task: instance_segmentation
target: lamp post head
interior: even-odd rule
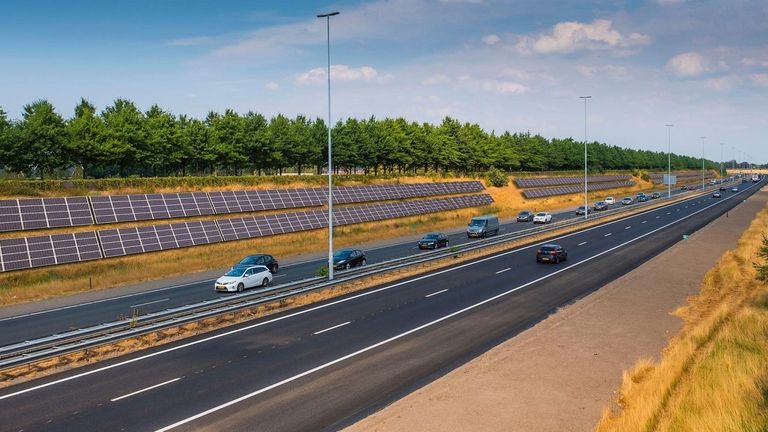
[[[335,16],[340,14],[340,12],[336,11],[328,13],[324,14],[321,14],[317,15],[317,18],[321,18]]]

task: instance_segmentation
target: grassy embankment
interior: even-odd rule
[[[768,207],[760,213],[741,237],[736,249],[726,252],[706,275],[699,295],[690,298],[688,304],[674,312],[685,321],[681,332],[672,339],[664,351],[662,360],[658,364],[644,358],[624,374],[616,410],[605,409],[597,430],[601,432],[666,431],[768,431],[768,285],[756,280],[753,266],[764,235],[768,235]]]
[[[0,305],[15,304],[82,292],[109,288],[167,277],[225,268],[242,255],[264,251],[283,259],[296,255],[323,251],[327,244],[327,232],[323,230],[290,234],[174,250],[103,260],[0,274]],[[531,200],[524,199],[519,189],[511,184],[503,188],[488,187],[486,191],[493,196],[495,203],[484,208],[464,209],[434,214],[335,228],[335,246],[341,247],[419,234],[429,231],[445,230],[464,226],[469,218],[479,214],[494,213],[503,218],[511,218],[521,210],[551,210],[576,206],[582,203],[582,195],[578,194]],[[590,193],[591,202],[612,195],[619,197],[632,194],[639,190],[650,190],[652,184],[636,178],[637,184],[630,188]],[[426,177],[405,177],[373,180],[352,179],[342,184],[417,183],[445,180]],[[282,182],[277,184],[261,181],[256,184],[233,183],[226,186],[218,185],[198,188],[194,190],[234,190],[252,187],[267,188],[287,186]],[[75,231],[71,229],[49,230],[32,233],[8,233],[1,237],[15,237]],[[124,186],[108,191],[102,190],[98,193],[135,193],[148,191]],[[307,182],[305,178],[293,177],[292,187],[319,186],[317,181]],[[160,188],[154,188],[152,192],[168,192],[190,190],[180,186]],[[119,224],[124,227],[158,223],[163,221],[149,221],[135,224]],[[95,227],[81,227],[76,230],[93,230]],[[466,178],[451,178],[450,181],[469,180]],[[103,229],[109,226],[98,226]]]

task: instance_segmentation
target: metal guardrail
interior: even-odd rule
[[[171,327],[241,310],[305,293],[343,284],[348,282],[469,252],[502,244],[584,223],[585,219],[580,216],[527,229],[499,235],[458,246],[393,259],[342,272],[334,281],[326,281],[324,277],[313,277],[277,286],[272,289],[209,300],[117,321],[106,323],[0,347],[0,370],[5,369],[120,340],[138,336]],[[592,221],[627,212],[659,202],[655,200],[594,213],[585,221]],[[684,194],[677,202],[707,194],[712,190],[705,190],[693,195]]]

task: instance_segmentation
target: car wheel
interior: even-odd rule
[[[243,283],[239,283],[237,286],[237,292],[243,292],[244,288],[244,284]]]
[[[278,273],[279,269],[279,265],[278,264],[274,264],[272,272],[274,274]]]
[[[363,266],[365,266],[367,263],[366,259],[362,259],[361,264]]]
[[[350,263],[346,263],[344,266],[344,269],[348,270],[348,269],[352,268],[351,267]]]
[[[567,261],[567,255],[564,255],[562,259],[563,261]]]
[[[560,258],[559,257],[555,257],[554,263],[557,264],[559,264],[560,260]]]
[[[267,287],[269,284],[269,280],[268,278],[264,278],[262,282],[262,286],[265,287]]]

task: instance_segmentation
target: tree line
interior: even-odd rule
[[[210,112],[203,120],[174,114],[155,105],[144,113],[129,99],[117,99],[100,112],[88,100],[82,99],[70,118],[63,118],[47,100],[39,100],[24,106],[21,119],[13,120],[0,108],[0,167],[6,174],[25,178],[63,176],[64,170],[77,167],[85,178],[141,176],[233,175],[323,172],[327,159],[327,127],[323,120],[299,115],[294,118],[279,115],[269,118],[251,111],[243,115],[228,109],[222,113]],[[332,127],[334,172],[341,173],[391,174],[438,172],[477,173],[493,168],[509,171],[559,171],[583,168],[583,143],[572,139],[547,138],[526,133],[488,132],[476,124],[464,123],[446,116],[440,124],[410,122],[402,118],[370,119],[349,118],[338,122]],[[620,169],[658,169],[667,167],[667,153],[630,149],[591,141],[589,148],[590,172]],[[680,155],[672,155],[672,169],[701,169],[701,159]],[[707,161],[708,168],[717,167],[713,161]]]

